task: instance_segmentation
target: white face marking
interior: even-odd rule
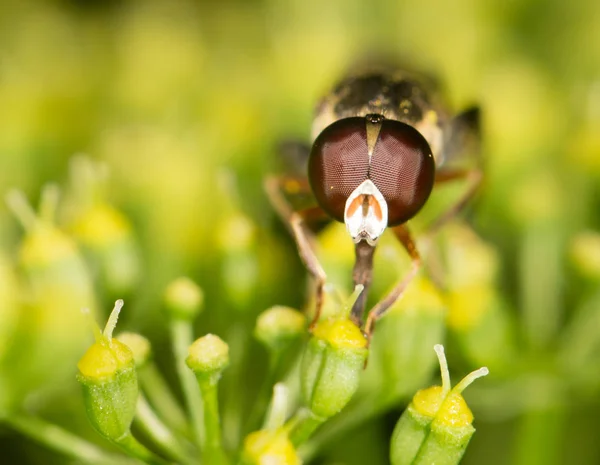
[[[348,198],[345,205],[344,218],[347,229],[356,244],[365,239],[370,245],[374,246],[377,240],[387,226],[388,216],[387,204],[381,193],[372,181],[367,179],[356,188]]]

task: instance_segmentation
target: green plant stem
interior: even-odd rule
[[[265,377],[257,395],[250,414],[246,423],[244,430],[247,433],[254,431],[260,427],[259,423],[261,418],[264,414],[272,394],[272,390],[275,378],[282,355],[282,351],[271,350],[269,356],[269,365]]]
[[[187,465],[191,465],[197,462],[187,454],[185,450],[168,428],[162,422],[157,416],[143,395],[140,395],[136,407],[136,415],[134,422],[153,442],[164,455],[179,463]]]
[[[117,440],[112,441],[130,456],[138,459],[150,465],[167,465],[168,462],[160,458],[135,439],[130,432],[129,432]]]
[[[516,465],[557,465],[562,462],[564,445],[564,427],[566,423],[566,417],[564,409],[560,406],[554,406],[543,410],[534,410],[525,412],[521,418],[515,437],[517,441],[516,456],[513,462]]]
[[[563,332],[560,343],[560,359],[566,371],[574,376],[580,376],[585,373],[588,376],[594,372],[589,368],[594,362],[597,357],[595,352],[600,345],[600,333],[598,329],[600,326],[600,290],[584,299],[582,303],[574,314],[569,325]]]
[[[218,379],[198,377],[198,385],[202,393],[202,397],[204,404],[204,420],[205,442],[202,446],[203,457],[207,463],[218,465],[229,463],[222,446],[221,429],[218,399]]]
[[[4,419],[4,421],[17,431],[54,450],[80,461],[88,463],[116,463],[119,459],[111,455],[106,453],[95,445],[64,429],[39,418],[23,414],[21,415],[15,415]]]
[[[223,438],[225,443],[231,446],[240,443],[242,431],[242,416],[243,408],[242,403],[243,397],[239,393],[239,387],[245,382],[244,367],[249,363],[246,358],[248,354],[247,348],[249,343],[249,333],[246,325],[237,322],[229,331],[226,339],[229,343],[231,363],[228,369],[227,381],[223,386],[224,389],[222,393],[225,401],[223,405],[222,417],[223,425]]]
[[[557,224],[533,224],[525,231],[522,246],[522,252],[520,256],[521,278],[521,293],[523,325],[529,346],[535,350],[541,350],[553,340],[560,325],[562,316],[561,299],[561,285],[563,281],[562,250],[562,233]]]
[[[153,362],[149,362],[138,371],[138,377],[142,388],[147,397],[149,402],[156,411],[159,417],[163,419],[165,423],[175,430],[189,437],[190,431],[186,416],[180,405],[174,397],[166,382]]]
[[[311,439],[302,447],[301,452],[302,457],[307,463],[326,444],[350,430],[380,414],[393,405],[398,403],[398,398],[392,398],[374,403],[374,400],[370,398],[365,398],[349,405],[342,414],[331,419],[318,435]]]
[[[313,414],[307,409],[300,409],[287,423],[291,429],[290,436],[290,440],[295,447],[299,447],[309,439],[316,429],[324,423],[327,419],[318,417]]]
[[[170,324],[176,367],[190,417],[195,441],[200,448],[204,441],[205,434],[203,424],[203,407],[201,395],[193,372],[188,368],[185,362],[188,353],[188,349],[193,341],[193,330],[191,322],[183,320],[172,320]]]

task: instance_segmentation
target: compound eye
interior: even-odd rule
[[[388,225],[392,226],[404,223],[411,218],[422,208],[429,196],[433,187],[435,172],[435,166],[430,147],[424,137],[412,126],[393,120],[384,120],[373,153],[369,177],[379,189],[387,203],[388,211]]]
[[[343,222],[344,216],[345,202],[350,195],[361,183],[367,179],[369,171],[369,157],[368,153],[365,118],[357,117],[352,117],[336,121],[322,131],[315,141],[310,154],[308,171],[310,184],[318,202],[325,211],[336,220]]]

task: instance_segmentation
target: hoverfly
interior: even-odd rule
[[[465,189],[461,196],[429,226],[426,234],[431,234],[458,213],[475,193],[482,180],[482,171],[479,161],[479,109],[472,108],[452,118],[443,105],[434,100],[435,95],[427,91],[427,82],[401,70],[382,67],[354,72],[342,80],[317,105],[312,127],[312,147],[290,143],[284,150],[288,156],[293,156],[304,172],[267,177],[265,187],[272,205],[289,228],[296,242],[301,259],[315,280],[315,313],[311,328],[320,316],[326,275],[312,247],[312,234],[306,222],[320,213],[344,223],[355,246],[354,284],[365,286],[351,310],[351,318],[370,340],[375,324],[402,294],[421,266],[421,258],[406,223],[421,210],[436,184],[465,178]],[[389,293],[370,310],[364,327],[363,320],[368,290],[372,279],[373,258],[379,237],[389,227],[411,257],[411,268]],[[317,206],[296,211],[288,199],[291,192],[312,193]],[[478,163],[466,167],[459,162],[467,156]]]

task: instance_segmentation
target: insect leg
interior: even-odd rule
[[[326,275],[315,253],[313,244],[314,240],[312,233],[305,226],[305,217],[315,214],[317,208],[312,208],[301,211],[295,211],[285,197],[284,192],[286,183],[293,181],[302,184],[306,180],[287,177],[268,176],[265,181],[265,189],[269,200],[280,217],[289,229],[297,245],[300,257],[308,271],[313,277],[315,281],[315,313],[310,326],[311,330],[319,319],[323,302],[323,290],[326,279]]]
[[[480,110],[476,107],[472,107],[456,116],[451,122],[444,143],[444,150],[441,157],[442,163],[436,172],[435,184],[439,185],[448,182],[461,180],[465,181],[465,188],[461,195],[426,228],[421,237],[424,247],[429,250],[426,264],[430,277],[440,289],[444,287],[445,275],[438,248],[434,246],[432,239],[441,228],[459,214],[476,194],[483,180],[484,167],[481,149],[480,118]]]
[[[456,180],[466,180],[466,188],[462,195],[445,211],[429,225],[425,233],[426,236],[432,236],[445,224],[455,217],[469,202],[480,186],[483,179],[483,160],[481,155],[480,112],[479,107],[473,107],[456,116],[451,122],[444,145],[445,149],[442,155],[443,163],[436,173],[435,181],[436,185]]]
[[[396,236],[408,253],[411,259],[411,268],[407,275],[404,276],[385,297],[376,304],[369,313],[365,327],[365,333],[370,341],[374,328],[375,322],[383,316],[387,311],[400,297],[408,285],[415,277],[421,265],[421,259],[419,253],[407,227],[404,225],[400,225],[391,228]]]
[[[483,171],[477,167],[469,170],[440,170],[436,175],[435,184],[439,184],[459,179],[465,179],[467,183],[467,187],[460,197],[446,210],[437,217],[427,228],[425,232],[425,236],[432,236],[444,225],[454,218],[457,214],[461,212],[474,196],[480,186],[483,179]]]

